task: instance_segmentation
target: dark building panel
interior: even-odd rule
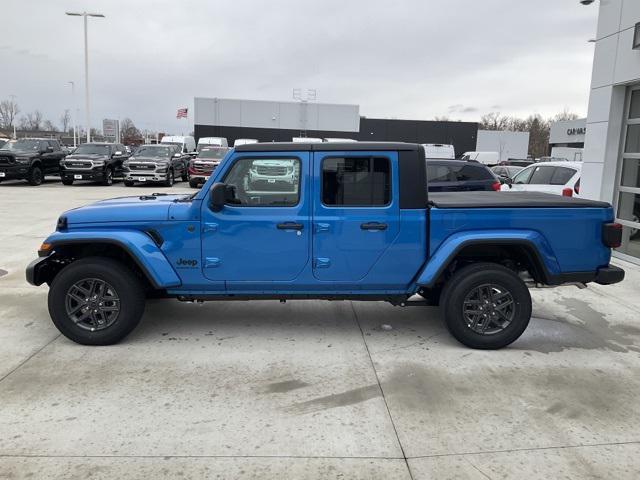
[[[457,157],[466,151],[474,151],[476,147],[478,124],[473,122],[448,122],[409,120],[360,118],[360,132],[319,131],[311,130],[306,131],[306,137],[329,138],[333,137],[342,138],[349,138],[361,141],[396,141],[416,143],[441,143],[454,145]],[[194,130],[196,141],[201,137],[227,137],[230,146],[237,138],[255,138],[262,142],[285,142],[302,135],[300,130],[199,125],[196,124]]]

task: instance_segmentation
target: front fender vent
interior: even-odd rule
[[[150,229],[145,231],[145,232],[154,242],[159,248],[163,245],[164,241],[163,237],[161,236],[159,232],[153,229]]]

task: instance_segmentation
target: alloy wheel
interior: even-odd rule
[[[466,296],[463,302],[463,313],[465,322],[468,328],[481,335],[491,335],[499,333],[509,326],[513,320],[515,315],[515,304],[513,296],[505,287],[495,284],[483,284],[471,290]]]
[[[113,287],[105,281],[94,278],[87,278],[74,283],[68,290],[65,299],[65,306],[67,315],[77,326],[86,330],[94,331],[106,329],[112,325],[117,319],[120,312],[120,300],[117,293]]]

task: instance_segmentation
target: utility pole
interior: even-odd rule
[[[66,15],[71,16],[79,16],[83,17],[84,25],[84,37],[85,83],[85,103],[86,125],[86,141],[91,142],[90,112],[89,78],[88,55],[88,43],[87,24],[88,26],[87,18],[90,17],[104,18],[104,14],[81,12],[66,12]]]
[[[17,139],[16,124],[17,119],[15,118],[15,114],[13,114],[13,140]],[[16,95],[10,95],[10,96],[12,104],[11,107],[13,112],[15,112],[15,101]]]
[[[77,134],[78,136],[77,127],[77,112],[75,94],[75,86],[74,81],[67,82],[71,85],[72,97],[73,109],[72,107],[73,117],[73,145],[75,149],[77,146]]]

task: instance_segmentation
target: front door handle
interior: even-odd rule
[[[387,229],[388,225],[383,223],[375,222],[368,222],[370,223],[365,223],[361,224],[360,228],[363,230],[376,231],[383,231]]]
[[[285,223],[281,223],[277,224],[277,229],[282,230],[296,230],[301,231],[304,227],[304,225],[300,223],[288,222],[283,222]]]

